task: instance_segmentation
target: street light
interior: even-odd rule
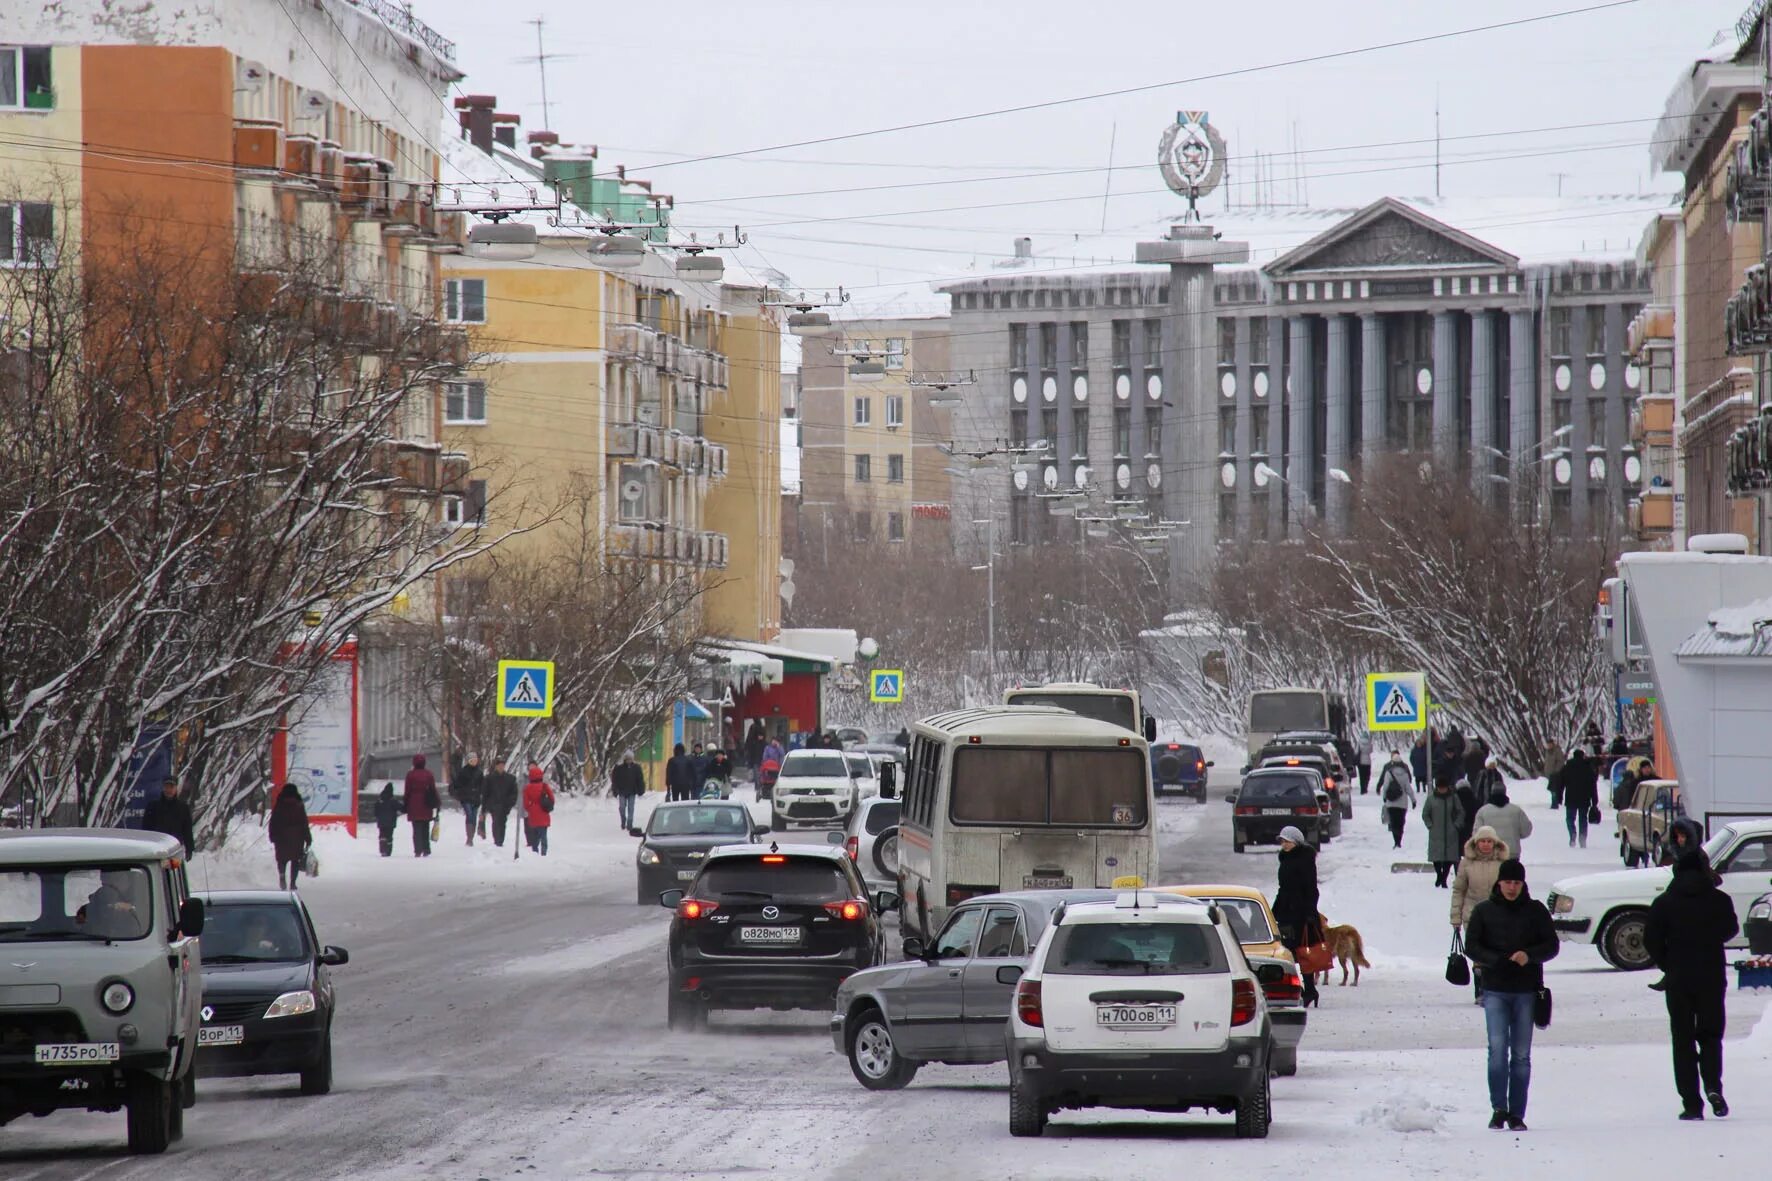
[[[994,544],[995,517],[993,511],[993,516],[983,520],[973,520],[973,525],[984,525],[987,529],[987,561],[984,565],[970,567],[974,571],[984,570],[987,574],[987,649],[992,692],[995,692],[997,663],[994,636],[994,563],[995,559]]]

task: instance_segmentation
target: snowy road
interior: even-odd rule
[[[336,1029],[337,1087],[330,1097],[300,1099],[291,1080],[204,1082],[184,1140],[159,1161],[123,1155],[121,1117],[61,1115],[0,1128],[0,1174],[12,1181],[179,1176],[224,1179],[588,1177],[1139,1178],[1183,1168],[1293,1166],[1308,1159],[1315,1179],[1467,1173],[1471,1153],[1505,1151],[1510,1176],[1650,1175],[1692,1160],[1747,1152],[1766,1135],[1772,1022],[1747,1039],[1766,1003],[1754,994],[1731,994],[1730,1076],[1737,1114],[1724,1123],[1676,1125],[1659,1002],[1644,978],[1606,970],[1591,950],[1567,948],[1552,967],[1558,1023],[1538,1040],[1531,1133],[1516,1139],[1486,1132],[1479,1010],[1442,980],[1447,896],[1419,874],[1391,874],[1392,853],[1368,798],[1322,858],[1325,912],[1364,931],[1373,966],[1357,989],[1329,986],[1305,1039],[1299,1077],[1276,1081],[1274,1134],[1267,1142],[1235,1142],[1225,1118],[1062,1113],[1040,1142],[1008,1137],[1002,1068],[926,1068],[905,1092],[866,1093],[830,1047],[821,1015],[717,1014],[707,1035],[667,1034],[662,1005],[665,912],[632,905],[632,841],[618,834],[605,804],[562,803],[553,858],[512,863],[447,839],[431,862],[383,861],[340,838],[327,838],[322,876],[304,889],[326,940],[351,949]],[[1272,888],[1272,853],[1232,854],[1225,807],[1216,788],[1209,804],[1163,803],[1163,863],[1169,880],[1230,880]],[[1617,865],[1604,849],[1564,849],[1541,798],[1531,801],[1541,830],[1525,853],[1539,895],[1560,875]],[[215,887],[270,878],[262,852],[230,850],[210,869]]]

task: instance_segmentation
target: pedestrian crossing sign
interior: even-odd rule
[[[498,663],[497,680],[499,695],[496,712],[499,716],[543,718],[552,716],[554,700],[554,666],[552,662],[503,660]]]
[[[1418,672],[1398,673],[1369,673],[1366,679],[1367,696],[1366,727],[1368,731],[1411,731],[1425,729],[1428,705],[1424,674]]]
[[[904,696],[904,679],[902,670],[872,670],[870,680],[870,701],[877,703],[902,703]]]

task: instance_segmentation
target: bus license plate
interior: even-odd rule
[[[741,943],[773,945],[798,944],[801,939],[801,930],[797,927],[781,927],[741,926],[739,931]]]
[[[1099,1028],[1122,1029],[1162,1029],[1172,1027],[1176,1020],[1176,1006],[1168,1004],[1153,1005],[1097,1005],[1097,1024]]]
[[[47,1065],[82,1065],[115,1062],[120,1059],[120,1043],[64,1043],[36,1045],[34,1052],[35,1063]]]
[[[199,1032],[199,1046],[230,1046],[243,1044],[244,1038],[244,1027],[240,1025],[203,1027]]]
[[[1025,875],[1023,879],[1023,887],[1027,889],[1073,889],[1073,879],[1069,876]]]

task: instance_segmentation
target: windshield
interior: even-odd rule
[[[1147,822],[1147,765],[1137,750],[1126,748],[1038,749],[963,747],[955,752],[951,812],[957,822],[982,824],[1141,827]]]
[[[831,753],[788,758],[784,761],[780,774],[782,778],[803,777],[847,777],[845,757],[839,753]]]
[[[1252,899],[1237,897],[1214,897],[1207,900],[1217,904],[1225,914],[1238,941],[1243,944],[1264,944],[1276,940],[1268,920],[1263,904]]]
[[[747,835],[751,829],[743,807],[727,806],[691,806],[687,807],[661,807],[653,813],[648,828],[648,835],[665,836],[690,835]]]
[[[1128,695],[1108,692],[1094,693],[1030,691],[1019,691],[1008,696],[1008,703],[1018,705],[1044,705],[1057,707],[1085,717],[1109,723],[1135,732],[1139,731],[1132,698]]]
[[[1277,733],[1289,731],[1326,730],[1329,725],[1325,695],[1318,691],[1270,691],[1251,694],[1249,730],[1256,733]]]
[[[1045,969],[1047,974],[1164,975],[1218,972],[1227,970],[1227,963],[1214,928],[1202,923],[1162,922],[1094,922],[1060,927],[1054,938]]]
[[[707,865],[694,888],[695,897],[711,901],[721,901],[729,896],[757,898],[787,903],[819,903],[850,898],[848,884],[842,872],[832,863],[823,859],[790,857],[780,862],[768,863],[758,858],[726,858]]]
[[[123,941],[142,938],[153,928],[153,890],[148,868],[136,866],[93,867],[38,867],[0,870],[0,942],[94,939]]]
[[[293,906],[285,905],[215,903],[208,907],[200,944],[203,963],[293,962],[309,959],[313,954],[300,913]]]

